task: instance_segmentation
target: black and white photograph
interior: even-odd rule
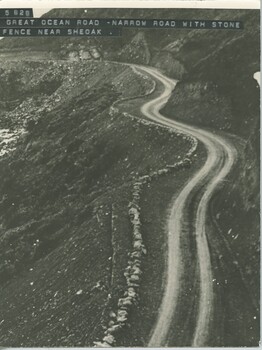
[[[84,1],[74,8],[54,7],[51,2],[30,9],[21,2],[11,8],[1,1],[0,6],[0,335],[0,346],[4,348],[57,347],[67,348],[144,347],[158,348],[169,347],[259,347],[260,340],[260,8],[208,8],[184,7],[131,7],[84,7]]]

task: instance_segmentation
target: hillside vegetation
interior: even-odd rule
[[[146,175],[184,158],[191,146],[185,138],[160,127],[141,124],[135,119],[126,117],[121,113],[112,115],[109,108],[116,99],[145,93],[152,88],[149,81],[138,76],[128,67],[115,64],[52,62],[32,64],[28,62],[21,71],[21,82],[17,96],[23,102],[11,111],[6,111],[1,121],[3,127],[24,127],[25,131],[15,144],[15,150],[0,159],[1,174],[1,223],[0,246],[2,261],[0,266],[2,319],[0,340],[2,346],[92,346],[93,341],[102,337],[103,325],[107,319],[110,309],[105,309],[110,295],[120,297],[126,282],[122,278],[112,285],[112,274],[122,276],[131,250],[131,227],[128,216],[128,205],[132,198],[133,183],[141,176]],[[41,89],[39,96],[37,81],[42,85],[50,74],[58,83],[55,91]],[[20,67],[16,65],[7,67],[4,74],[13,76]],[[119,264],[112,266],[112,254],[118,253]],[[112,231],[112,219],[117,216],[117,232]],[[35,78],[30,81],[27,77],[31,70],[35,72]],[[119,235],[115,244],[113,233]],[[12,116],[11,123],[7,116]]]

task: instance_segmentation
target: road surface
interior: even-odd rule
[[[181,240],[187,215],[188,208],[193,195],[197,193],[198,197],[197,207],[194,214],[194,235],[196,247],[196,253],[198,265],[198,272],[199,286],[197,314],[191,345],[195,347],[208,346],[209,331],[212,323],[214,308],[213,278],[209,247],[207,238],[206,223],[209,203],[212,196],[219,186],[227,176],[235,161],[237,156],[236,150],[231,143],[216,134],[166,118],[159,112],[166,102],[175,86],[176,82],[160,73],[158,70],[149,67],[135,66],[135,68],[149,75],[159,82],[164,85],[164,91],[161,95],[146,103],[141,108],[142,113],[148,118],[156,122],[164,125],[196,138],[203,143],[207,151],[207,158],[205,163],[201,169],[190,179],[173,202],[168,224],[168,252],[165,290],[156,324],[152,332],[148,346],[153,347],[167,346],[170,329],[172,320],[179,304],[179,296],[183,291],[181,287],[182,272],[184,268],[185,253],[181,247]]]

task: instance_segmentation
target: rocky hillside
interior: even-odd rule
[[[179,60],[184,62],[187,71],[182,80],[177,86],[176,90],[166,107],[165,112],[179,119],[201,125],[217,127],[247,137],[256,124],[258,116],[259,105],[258,101],[259,93],[257,84],[252,75],[260,69],[259,57],[260,53],[259,34],[259,12],[253,11],[244,14],[241,10],[238,14],[243,21],[246,28],[242,31],[236,32],[221,31],[215,35],[210,31],[205,33],[195,31],[182,40],[172,43],[167,46]],[[187,104],[187,112],[183,109]]]
[[[132,227],[129,217],[129,205],[133,197],[134,184],[143,176],[158,176],[158,171],[184,159],[192,146],[185,137],[160,127],[140,122],[135,118],[111,111],[112,103],[118,99],[147,94],[152,88],[152,81],[145,79],[126,66],[92,62],[85,66],[82,62],[56,62],[9,64],[2,72],[7,89],[11,79],[20,71],[17,95],[18,105],[2,112],[1,127],[10,129],[23,128],[23,134],[13,142],[12,149],[0,159],[1,174],[0,199],[1,212],[0,243],[1,260],[0,269],[1,320],[0,327],[0,341],[2,346],[92,346],[94,341],[101,339],[111,311],[116,309],[118,300],[126,288],[124,270],[128,265],[131,248]],[[153,249],[159,254],[158,265],[162,270],[164,250],[156,239],[147,261],[148,268],[154,265],[155,256],[151,256]],[[49,76],[53,78],[52,88],[42,89]],[[155,315],[149,310],[143,313],[153,324]],[[159,226],[155,225],[151,233],[159,237]],[[152,292],[152,298],[160,299],[161,291]],[[143,339],[131,340],[132,344],[143,345]],[[120,335],[117,340],[120,345],[125,337]],[[2,99],[8,101],[8,95],[3,94]],[[163,170],[162,176],[169,171]],[[159,288],[158,281],[154,288]],[[148,214],[144,214],[145,221]]]

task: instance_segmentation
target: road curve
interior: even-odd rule
[[[155,68],[138,66],[133,66],[137,69],[149,75],[159,82],[164,85],[164,90],[161,95],[146,103],[141,108],[141,112],[148,118],[156,122],[177,130],[180,132],[194,137],[204,144],[207,150],[207,158],[205,163],[201,169],[190,179],[182,190],[174,200],[171,211],[168,223],[168,250],[166,278],[166,284],[157,322],[152,332],[148,346],[153,347],[168,346],[168,337],[170,330],[171,323],[176,311],[180,289],[181,274],[183,270],[183,252],[180,248],[180,240],[182,236],[182,226],[185,219],[185,214],[193,192],[199,191],[201,195],[198,203],[194,221],[194,236],[196,240],[197,253],[197,257],[199,268],[199,276],[200,290],[198,304],[198,313],[191,345],[195,347],[208,346],[208,340],[210,325],[213,316],[213,294],[212,269],[209,249],[206,231],[206,224],[207,212],[210,200],[214,192],[225,178],[228,174],[236,159],[237,153],[233,145],[220,136],[199,128],[187,125],[164,117],[159,111],[167,101],[176,84],[174,80],[166,77]]]

